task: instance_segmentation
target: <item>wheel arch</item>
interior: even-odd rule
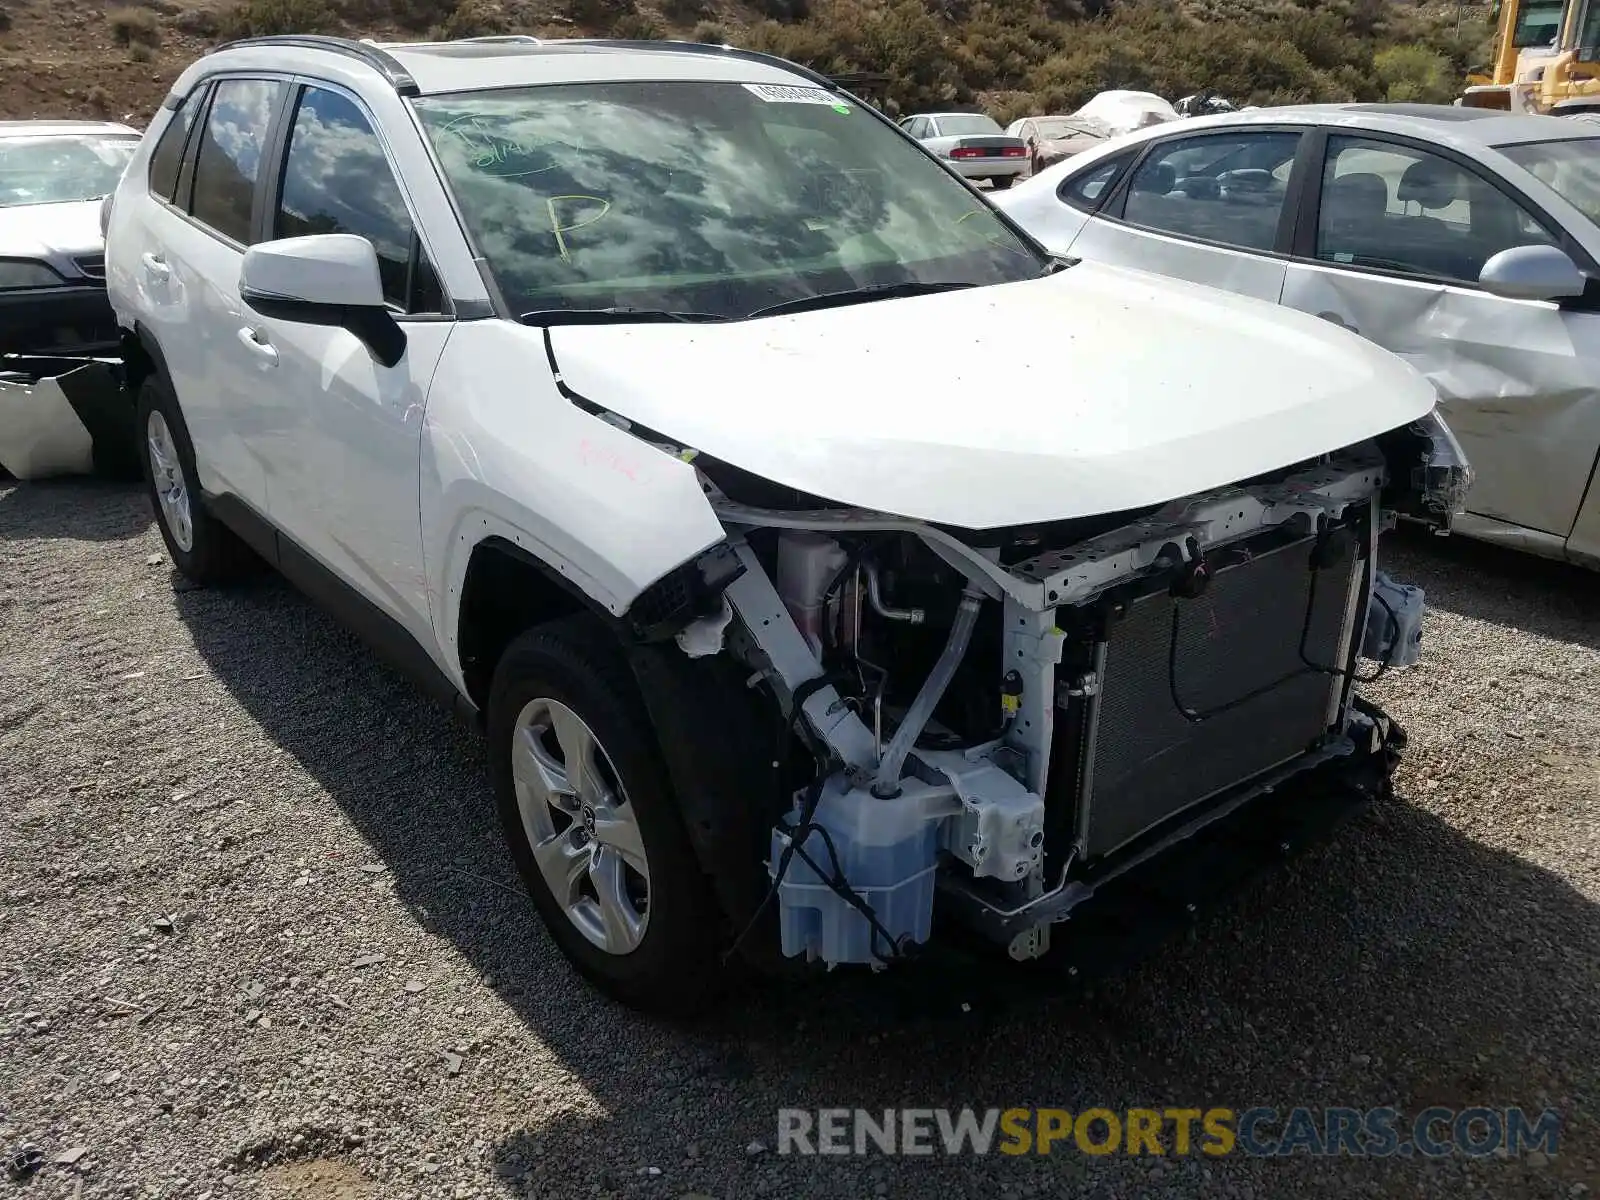
[[[510,643],[525,630],[587,611],[614,628],[617,622],[606,609],[565,576],[526,549],[501,536],[491,535],[474,544],[463,576],[455,626],[456,657],[468,697],[481,713],[485,711],[495,668]]]
[[[154,375],[159,375],[171,381],[171,376],[164,354],[159,343],[152,332],[141,323],[136,323],[132,330],[121,329],[120,338],[126,382],[130,393],[135,393],[145,380]]]
[[[764,867],[770,830],[780,807],[772,752],[778,709],[765,702],[766,693],[745,687],[746,672],[726,653],[691,660],[671,637],[715,595],[720,603],[719,575],[697,589],[689,580],[705,580],[709,567],[700,559],[692,560],[645,591],[623,616],[614,615],[559,570],[505,537],[489,536],[474,544],[465,573],[456,618],[456,649],[466,693],[484,719],[495,668],[510,643],[529,628],[586,613],[617,642],[635,682],[690,845],[731,931],[741,929],[759,911],[767,885]],[[777,942],[775,935],[750,939],[753,957]]]

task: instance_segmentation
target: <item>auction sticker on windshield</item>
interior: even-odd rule
[[[744,88],[765,101],[773,103],[788,103],[817,104],[835,108],[841,111],[848,111],[848,106],[843,104],[837,96],[822,88],[784,85],[756,84],[745,83]]]

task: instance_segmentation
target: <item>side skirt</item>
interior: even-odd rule
[[[361,639],[385,663],[409,678],[431,697],[447,705],[465,724],[481,730],[481,715],[475,705],[459,691],[410,631],[323,565],[251,507],[233,495],[203,495],[207,509],[306,596]]]

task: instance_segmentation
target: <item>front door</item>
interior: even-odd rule
[[[1504,299],[1482,290],[1476,282],[1485,261],[1501,249],[1557,241],[1542,217],[1467,162],[1404,141],[1341,134],[1328,136],[1325,162],[1307,199],[1316,219],[1308,256],[1288,267],[1283,303],[1345,325],[1410,361],[1436,385],[1442,410],[1477,472],[1467,503],[1468,511],[1563,538],[1570,534],[1600,450],[1600,314],[1566,312],[1552,302]]]
[[[263,378],[285,410],[282,432],[266,450],[274,524],[305,552],[383,609],[426,645],[432,636],[421,548],[419,506],[421,435],[427,391],[454,323],[445,318],[441,289],[414,233],[413,222],[387,155],[364,108],[343,90],[321,84],[304,86],[292,102],[285,155],[267,227],[269,239],[342,232],[367,237],[377,251],[385,296],[408,338],[400,363],[385,368],[356,336],[344,329],[272,319],[246,309],[238,333],[264,348],[271,364]]]

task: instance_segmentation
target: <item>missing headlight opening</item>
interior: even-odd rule
[[[765,902],[735,942],[735,949],[774,904],[783,955],[880,968],[931,937],[936,912],[1028,959],[1048,950],[1050,929],[1110,883],[1258,798],[1328,771],[1369,797],[1385,789],[1403,733],[1355,693],[1355,685],[1416,661],[1424,596],[1377,570],[1378,533],[1403,517],[1447,527],[1467,470],[1442,422],[1431,420],[1263,478],[1137,512],[987,532],[958,531],[757,488],[703,457],[694,461],[729,539],[717,552],[723,610],[696,623],[717,640],[684,651],[735,655],[754,690],[775,705],[784,743],[805,748],[776,754],[781,814],[769,831]]]

